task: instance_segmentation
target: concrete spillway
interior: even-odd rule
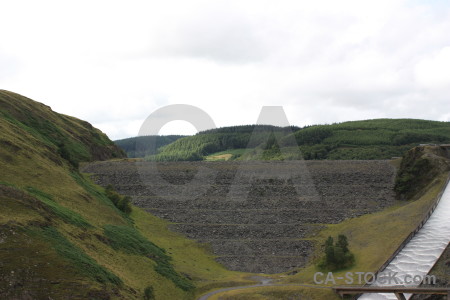
[[[377,275],[379,279],[384,278],[385,282],[381,283],[378,279],[372,286],[387,286],[402,285],[412,287],[420,286],[420,282],[414,282],[414,277],[418,278],[424,278],[429,272],[446,248],[450,241],[450,186],[448,183],[437,207],[429,219],[419,231],[382,272]],[[364,294],[359,298],[360,300],[397,299],[394,294]],[[397,273],[396,277],[398,282],[392,279],[392,274]],[[411,296],[410,294],[404,294],[408,300]],[[391,280],[388,280],[391,273]]]

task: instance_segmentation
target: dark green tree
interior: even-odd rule
[[[338,235],[338,241],[336,242],[336,246],[341,248],[342,249],[344,253],[349,252],[348,245],[347,237],[346,236],[341,234],[342,235]]]
[[[144,293],[144,299],[147,300],[151,300],[155,299],[153,287],[151,286],[149,286],[145,288]]]
[[[324,247],[325,256],[319,264],[320,268],[334,271],[337,270],[349,267],[354,264],[354,256],[348,248],[348,243],[346,235],[339,235],[338,240],[334,244],[334,240],[331,236],[327,238]]]
[[[334,243],[333,237],[329,236],[325,243],[325,258],[327,263],[335,263]]]
[[[105,191],[106,195],[117,208],[123,212],[127,214],[130,214],[132,210],[131,201],[131,197],[127,196],[122,196],[114,190],[114,188],[110,183],[105,189]]]

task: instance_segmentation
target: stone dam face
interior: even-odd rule
[[[219,262],[232,270],[261,273],[279,273],[305,265],[313,249],[313,243],[307,239],[327,224],[339,223],[346,219],[381,210],[394,203],[393,185],[396,170],[388,161],[298,161],[276,162],[174,162],[157,163],[145,162],[111,161],[91,163],[85,166],[81,171],[94,174],[93,179],[102,186],[111,184],[122,194],[131,196],[134,204],[157,216],[172,222],[171,229],[182,233],[188,237],[210,245]]]

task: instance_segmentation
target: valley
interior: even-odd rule
[[[346,235],[356,259],[350,270],[370,272],[378,270],[424,217],[431,207],[446,181],[450,167],[448,147],[430,146],[415,147],[404,154],[403,159],[365,160],[311,160],[279,160],[279,150],[274,144],[269,147],[258,145],[255,153],[261,150],[265,161],[244,155],[240,144],[234,149],[213,148],[197,157],[209,157],[211,161],[156,161],[129,158],[103,133],[85,121],[55,112],[48,106],[12,92],[0,90],[0,202],[0,299],[196,299],[213,291],[223,290],[210,299],[286,299],[298,297],[309,299],[337,299],[329,286],[314,286],[313,276],[323,255],[323,243],[330,236]],[[445,122],[402,120],[371,120],[335,126],[337,131],[327,138],[352,137],[346,130],[362,132],[351,144],[371,147],[376,137],[391,138],[369,128],[380,125],[392,127],[391,135],[407,137],[407,142],[417,139],[430,142],[444,140],[447,133]],[[216,142],[225,141],[226,135],[214,135],[201,139],[177,136],[141,139],[144,144],[155,142],[178,151],[180,144],[192,145],[196,156],[197,142],[214,138]],[[448,250],[432,270],[445,285],[448,281]],[[324,130],[304,128],[295,136],[307,144],[320,137]],[[224,291],[228,287],[252,286],[263,281],[272,285]],[[247,142],[225,129],[232,141]],[[370,156],[381,158],[391,157],[394,152],[388,151],[381,156]],[[246,137],[254,127],[243,127]],[[400,132],[400,126],[417,133]],[[132,146],[137,139],[124,141]],[[120,193],[112,193],[109,184]],[[338,270],[337,277],[348,270]],[[134,152],[135,157],[147,152]],[[352,150],[344,144],[342,149]],[[137,151],[132,147],[126,151]]]

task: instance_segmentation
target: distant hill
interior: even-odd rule
[[[401,156],[409,149],[420,144],[433,144],[446,143],[450,142],[450,122],[446,122],[412,119],[373,119],[375,120],[354,121],[328,125],[321,125],[308,127],[295,132],[296,139],[306,159],[386,159],[396,156]]]
[[[246,148],[251,141],[251,148],[257,147],[265,141],[268,134],[272,133],[278,135],[283,136],[299,128],[296,127],[290,128],[282,128],[266,125],[245,125],[241,126],[226,127],[204,131],[192,136],[181,138],[166,146],[161,147],[156,155],[147,156],[147,159],[162,161],[190,161],[203,160],[206,156],[210,154],[227,150]]]
[[[80,162],[126,157],[124,153],[107,136],[87,122],[52,111],[50,107],[14,93],[0,89],[0,299],[194,299],[194,278],[205,285],[210,280],[224,280],[226,271],[195,242],[169,231],[165,222],[133,206],[131,211],[124,209],[125,198],[92,183],[90,179],[77,170]]]
[[[375,120],[353,121],[328,125],[317,125],[301,128],[295,127],[283,128],[271,126],[252,125],[227,127],[201,132],[193,136],[181,138],[159,149],[157,154],[147,156],[148,160],[162,161],[209,160],[220,159],[224,157],[228,159],[260,159],[265,160],[298,158],[297,146],[303,158],[308,160],[315,159],[332,159],[336,160],[345,159],[388,159],[392,157],[401,156],[409,149],[420,144],[450,143],[450,122],[445,122],[411,119],[373,119]],[[280,155],[280,147],[284,147],[284,154]],[[295,136],[296,145],[291,144]]]
[[[187,137],[182,135],[168,135],[164,136],[141,136],[130,138],[123,139],[114,141],[115,144],[124,151],[125,151],[128,157],[131,158],[144,157],[148,155],[156,154],[156,150],[161,147],[169,144],[175,141],[180,138]]]

